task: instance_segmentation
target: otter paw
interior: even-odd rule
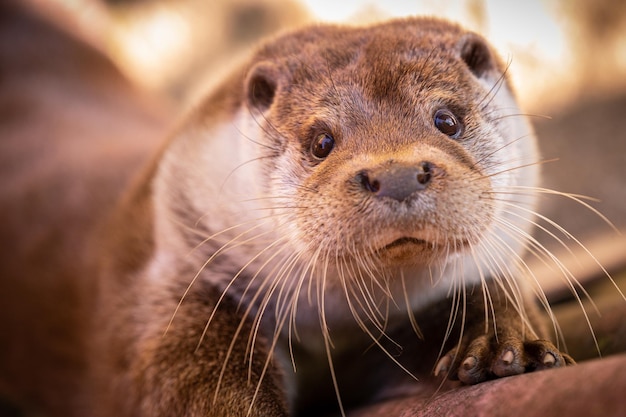
[[[443,375],[451,379],[457,379],[466,384],[474,384],[492,379],[545,369],[560,367],[575,364],[574,360],[568,355],[559,351],[551,342],[543,340],[525,341],[515,338],[497,341],[492,337],[484,335],[473,340],[463,348],[454,348],[441,358],[437,364],[434,372],[436,376]]]

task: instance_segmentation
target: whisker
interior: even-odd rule
[[[240,245],[240,243],[233,245],[239,238],[259,227],[263,227],[263,224],[259,224],[249,229],[227,242],[218,249],[203,263],[186,288],[181,297],[168,323],[164,332],[164,335],[166,335],[172,324],[185,299],[188,295],[191,289],[207,266],[217,257],[229,249]],[[218,306],[223,299],[225,293],[234,281],[234,279],[227,285],[226,289],[220,297],[217,304]],[[223,231],[212,236],[216,236],[225,232]],[[232,227],[231,230],[237,227]],[[210,236],[207,241],[211,239]]]
[[[569,232],[552,220],[532,210],[519,206],[514,206],[518,209],[535,216],[544,221],[548,224],[553,227],[569,239],[575,242],[575,244],[579,247],[590,257],[603,273],[610,281],[616,289],[622,298],[626,301],[626,297],[617,284],[606,269],[583,243]],[[580,203],[589,208],[595,212],[598,212],[587,204],[583,202]],[[602,219],[606,217],[600,215]],[[606,220],[611,226],[610,221]],[[576,199],[575,200],[580,202],[580,200]]]
[[[523,259],[520,255],[501,239],[500,239],[507,248],[509,253],[513,254],[520,271],[525,270],[529,277],[531,277],[535,285],[533,291],[548,314],[559,341],[565,343],[560,326],[552,310],[546,294],[542,289],[536,276],[533,272],[530,267]],[[539,244],[533,239],[531,235],[521,230],[513,225],[503,221],[503,232],[513,239],[528,246],[527,250],[532,254],[539,258],[540,254],[535,251],[534,247]],[[514,227],[516,233],[514,233],[504,230],[510,227]],[[563,272],[573,277],[565,267],[561,266]],[[542,247],[538,247],[542,252],[546,250]],[[542,259],[541,261],[546,263],[548,262]],[[569,284],[572,289],[573,290],[572,284]]]
[[[621,235],[621,231],[604,215],[598,210],[593,207],[584,200],[599,201],[591,197],[563,192],[558,191],[550,189],[538,187],[518,186],[513,186],[514,189],[518,189],[527,190],[531,192],[536,192],[544,194],[553,195],[564,197],[573,201],[581,205],[590,211],[597,216],[618,234]]]
[[[401,271],[400,276],[402,287],[404,297],[408,316],[411,326],[416,334],[420,340],[424,340],[423,334],[415,318],[409,298],[408,292],[406,286],[404,271]]]
[[[214,403],[217,399],[223,378],[227,370],[227,366],[233,351],[235,344],[241,333],[250,313],[254,307],[257,297],[261,294],[262,290],[259,290],[252,299],[242,317],[232,339],[223,361],[222,368],[219,375],[214,394]],[[199,347],[205,337],[210,325],[220,304],[216,304],[210,317],[206,324],[200,339],[198,346]],[[238,271],[235,277],[231,281],[231,285],[235,280],[254,260],[250,260],[247,264]],[[260,268],[250,281],[254,281],[261,271]],[[258,287],[262,288],[270,280],[266,278],[262,284]],[[221,301],[227,292],[224,290],[220,299]],[[279,251],[278,251],[272,255],[273,257],[278,256]],[[255,259],[261,256],[262,252],[261,252],[255,256]],[[271,357],[271,351],[267,355]],[[265,372],[265,368],[264,368],[262,376]],[[263,250],[269,250],[269,247]]]
[[[491,158],[496,154],[500,152],[510,146],[511,146],[521,140],[528,138],[531,135],[524,135],[517,138],[506,143],[498,148],[487,154],[482,156],[470,166],[473,168],[481,164],[486,160],[490,159]]]
[[[199,348],[220,305],[223,300],[236,281],[246,269],[262,255],[286,239],[284,237],[277,240],[262,250],[242,266],[229,282],[226,286],[213,309],[212,313],[206,323],[198,344],[198,348]],[[260,274],[261,270],[259,270],[248,282],[240,301],[240,305],[244,298],[246,293],[254,281],[256,277]],[[265,265],[266,265],[281,252],[279,250],[273,254],[270,260],[266,261]],[[253,306],[253,303],[249,304]]]
[[[477,103],[477,107],[482,111],[486,109],[496,97],[499,91],[506,82],[506,76],[512,64],[512,58],[509,58],[504,70],[497,80],[494,84],[481,100]],[[488,101],[484,101],[488,99]]]
[[[515,276],[505,261],[497,246],[491,241],[487,240],[485,243],[484,255],[490,262],[493,273],[492,280],[503,293],[505,297],[511,304],[524,324],[535,334],[537,333],[529,319],[525,309],[523,293]],[[491,236],[501,244],[505,244],[498,235]]]
[[[485,175],[485,177],[490,178],[496,177],[503,174],[516,171],[525,168],[535,166],[539,166],[541,165],[558,161],[558,157],[553,159],[537,161],[520,165],[516,165],[512,167],[508,167],[505,169],[492,173]]]
[[[415,380],[418,381],[418,378],[396,359],[381,343],[379,337],[376,337],[363,321],[359,315],[358,311],[352,303],[350,295],[351,291],[348,286],[348,282],[343,276],[341,280],[340,280],[345,294],[349,309],[353,313],[353,317],[361,329],[369,336],[373,343],[381,349],[381,351],[406,373],[408,375]],[[387,335],[388,340],[393,340],[388,337]]]
[[[275,301],[275,309],[274,313],[275,321],[282,321],[280,309],[281,299],[285,291],[285,284],[289,284],[290,288],[296,284],[289,273],[291,271],[299,257],[300,254],[288,253],[283,257],[283,261],[264,274],[262,282],[257,288],[255,295],[249,303],[249,307],[245,314],[247,316],[252,311],[251,307],[255,305],[260,295],[263,295],[253,322],[253,328],[248,339],[248,345],[249,363],[252,364],[254,349],[262,321],[262,319],[273,298],[276,291],[279,288]],[[289,249],[285,244],[283,247],[273,254],[260,267],[250,281],[254,282],[267,265],[271,263],[283,249]],[[251,286],[247,286],[246,291],[247,292]]]
[[[474,246],[471,246],[471,252],[472,258],[477,268],[483,294],[483,299],[485,310],[485,333],[489,332],[488,331],[489,315],[490,312],[493,319],[494,327],[494,331],[497,337],[497,330],[495,326],[496,318],[495,309],[491,294],[488,289],[487,280],[484,273],[481,262],[478,261],[479,257]],[[491,272],[491,277],[496,275],[493,270],[489,267]]]
[[[510,117],[534,118],[537,118],[545,120],[550,120],[554,119],[551,116],[547,115],[540,114],[526,113],[508,113],[492,119],[492,120],[497,121]]]

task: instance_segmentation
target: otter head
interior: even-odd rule
[[[245,103],[263,129],[265,144],[273,155],[265,160],[266,196],[271,196],[277,231],[288,237],[296,252],[317,265],[343,265],[344,269],[388,270],[400,267],[432,266],[450,259],[451,255],[472,253],[476,258],[501,247],[503,260],[516,254],[515,230],[526,230],[528,215],[517,206],[531,203],[522,187],[534,185],[536,177],[534,139],[514,102],[504,67],[487,43],[480,37],[438,20],[408,20],[365,29],[319,28],[278,40],[260,52],[245,82]]]
[[[200,121],[181,135],[187,139],[178,141],[176,163],[165,164],[170,178],[181,178],[168,188],[179,187],[187,197],[170,199],[176,203],[191,200],[194,225],[204,225],[206,233],[222,252],[247,253],[238,269],[255,262],[264,274],[336,277],[390,274],[400,271],[424,271],[470,255],[463,268],[474,265],[491,269],[516,257],[529,227],[533,201],[526,187],[535,186],[537,154],[533,137],[513,98],[504,66],[484,39],[443,21],[428,19],[407,19],[365,28],[320,26],[288,34],[265,45],[253,57],[246,72],[214,94],[200,110]]]

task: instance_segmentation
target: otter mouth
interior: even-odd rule
[[[403,237],[398,239],[383,247],[383,250],[388,250],[400,247],[411,245],[425,246],[430,243],[426,240],[410,237]]]
[[[419,247],[422,249],[435,250],[442,245],[435,242],[413,237],[401,237],[386,245],[381,248],[381,251],[388,251],[399,248],[408,249],[412,247]],[[467,240],[459,240],[449,244],[453,251],[459,251],[471,246],[471,243]]]
[[[456,253],[464,251],[466,247],[470,244],[464,240],[460,240],[450,244],[433,240],[428,240],[415,237],[405,236],[396,239],[381,247],[377,252],[381,262],[389,266],[412,265],[429,263],[444,256],[448,256],[451,253]]]

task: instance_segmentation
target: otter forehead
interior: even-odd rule
[[[364,84],[375,82],[368,87],[376,87],[376,83],[387,82],[389,87],[398,82],[398,78],[411,74],[427,72],[430,79],[434,78],[439,81],[445,80],[445,75],[433,69],[450,68],[451,65],[459,64],[460,54],[457,45],[466,32],[456,25],[435,19],[421,18],[409,18],[363,28],[336,26],[320,26],[309,28],[278,38],[259,51],[255,61],[269,60],[274,62],[291,75],[290,85],[295,88],[307,86],[312,80],[316,82],[322,77],[332,78],[336,81],[351,81]],[[384,84],[377,88],[380,96],[388,89]],[[372,79],[371,74],[377,74],[376,79]],[[429,65],[423,65],[424,61],[428,61]]]
[[[319,66],[327,70],[331,67],[333,70],[347,66],[364,53],[369,54],[371,58],[375,58],[386,52],[394,56],[402,56],[412,58],[429,53],[434,48],[444,51],[452,51],[455,45],[466,32],[459,26],[448,22],[432,18],[406,18],[366,27],[358,27],[323,25],[311,27],[287,34],[272,41],[259,50],[256,59],[272,59],[288,57],[292,58],[291,63],[299,63],[309,67]],[[306,56],[307,60],[299,60],[301,56]]]

